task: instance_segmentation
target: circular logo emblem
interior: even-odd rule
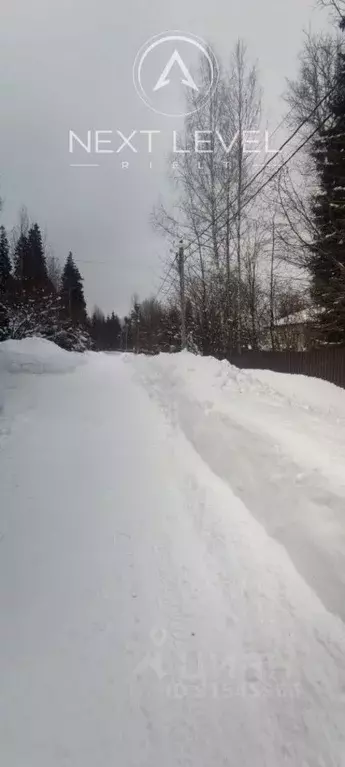
[[[192,34],[175,31],[162,33],[153,37],[144,44],[138,52],[133,65],[133,80],[136,91],[143,102],[156,113],[171,117],[184,117],[202,109],[211,97],[218,83],[219,75],[219,69],[216,57],[206,42]]]

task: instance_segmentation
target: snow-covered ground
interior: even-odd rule
[[[345,622],[345,390],[323,381],[300,376],[291,376],[265,371],[241,371],[227,363],[187,354],[164,355],[148,360],[144,357],[137,357],[132,364],[154,398],[161,403],[170,418],[178,427],[212,471],[225,482],[245,504],[247,508],[269,533],[284,545],[299,572],[317,594],[328,610],[338,614]]]
[[[39,340],[0,344],[0,758],[5,767],[114,767],[226,767],[342,767],[345,763],[345,525],[344,520],[345,392],[322,382],[259,372],[240,372],[225,363],[184,354],[151,358],[115,355],[71,355]]]

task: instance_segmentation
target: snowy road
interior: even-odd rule
[[[340,606],[345,569],[340,510],[343,494],[341,463],[345,448],[342,393],[335,412],[323,414],[318,402],[310,413],[293,404],[287,425],[286,396],[269,397],[266,390],[240,383],[247,407],[241,421],[237,387],[227,389],[227,415],[224,411],[224,385],[202,392],[209,371],[204,360],[191,364],[189,355],[155,360],[91,354],[81,361],[40,342],[31,342],[17,358],[11,347],[0,346],[0,627],[0,758],[5,767],[178,767],[343,767],[345,763],[345,631]],[[294,516],[298,500],[311,502],[310,476],[319,476],[319,524],[311,536],[313,505],[307,507],[307,523],[300,527],[301,552],[291,536],[291,524],[281,522],[288,509],[285,497],[290,486]],[[296,437],[293,457],[289,455],[293,435],[301,428],[305,440],[322,436],[322,446],[306,457]],[[267,508],[281,483],[283,494],[280,521],[273,530],[272,513]],[[271,483],[265,498],[259,498],[258,478],[264,464]],[[255,437],[241,464],[238,453],[246,448],[243,435],[250,421]],[[313,580],[316,560],[332,583],[332,588]],[[264,395],[274,412],[270,420],[262,410]],[[260,412],[270,439],[259,438]],[[337,540],[338,550],[329,552],[332,568],[325,552]],[[303,569],[303,552],[313,559]],[[293,481],[295,465],[300,484]],[[231,400],[235,414],[230,424]]]

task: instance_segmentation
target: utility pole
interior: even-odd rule
[[[183,244],[181,239],[179,250],[177,255],[178,257],[178,266],[180,285],[180,300],[181,322],[181,350],[186,349],[186,312],[185,289],[185,266],[184,249]]]
[[[241,355],[242,349],[242,287],[241,283],[242,277],[242,256],[241,252],[242,220],[242,189],[243,167],[243,151],[242,140],[241,137],[239,141],[238,162],[238,176],[237,199],[237,204],[238,208],[237,213],[237,259],[238,275],[237,298],[237,351],[238,355]],[[242,122],[240,118],[240,128],[239,135],[242,136]]]

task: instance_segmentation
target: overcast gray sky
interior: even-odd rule
[[[90,310],[96,303],[106,311],[125,312],[135,291],[142,297],[154,292],[159,285],[167,245],[152,232],[149,221],[150,212],[159,195],[167,193],[164,152],[159,154],[150,171],[144,155],[127,171],[121,170],[119,157],[105,157],[99,168],[71,168],[67,132],[72,129],[82,136],[89,129],[120,130],[128,136],[132,130],[159,129],[167,135],[176,127],[176,120],[156,115],[141,102],[133,86],[132,67],[138,49],[153,35],[169,30],[183,30],[210,40],[225,61],[239,36],[246,40],[251,58],[258,61],[265,102],[265,115],[273,129],[283,113],[281,98],[286,77],[293,77],[297,70],[297,58],[303,39],[303,29],[327,26],[327,14],[316,9],[313,0],[175,0],[169,3],[162,0],[127,0],[123,3],[107,0],[1,0],[0,45],[1,97],[0,148],[0,181],[4,207],[0,219],[9,228],[15,223],[19,207],[25,203],[31,217],[47,230],[49,242],[62,262],[71,249],[85,278],[85,289]]]

